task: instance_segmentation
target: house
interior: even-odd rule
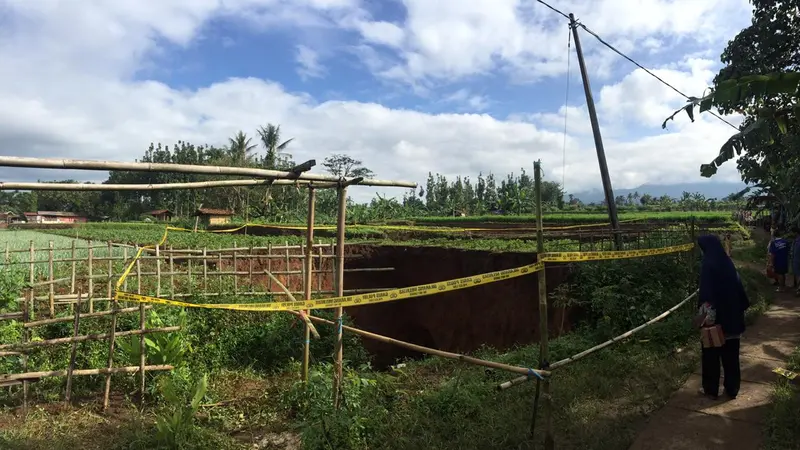
[[[167,222],[172,220],[173,214],[170,210],[166,209],[162,209],[158,210],[154,210],[147,213],[147,215],[151,216],[159,221],[163,221]]]
[[[217,225],[230,223],[231,217],[235,214],[231,210],[204,208],[199,208],[194,215],[198,216],[204,225]]]
[[[25,218],[28,223],[83,223],[87,222],[87,217],[78,213],[59,211],[39,211],[35,212],[25,212],[24,214]]]
[[[0,212],[0,228],[6,228],[9,224],[21,222],[22,218],[13,212],[9,211],[4,212]]]

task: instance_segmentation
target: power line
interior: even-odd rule
[[[605,46],[647,73],[680,95],[687,99],[690,99],[690,97],[651,71],[604,40],[597,34],[581,23],[576,22],[576,26],[579,26]],[[738,131],[740,129],[725,119],[713,112],[709,110],[709,114],[710,114]]]
[[[639,63],[617,49],[615,47],[604,40],[597,34],[583,24],[576,21],[574,26],[579,26],[605,46],[647,73],[674,91],[688,100],[692,99],[687,95],[673,86]],[[535,0],[539,3],[567,19],[572,25],[572,20],[569,15],[561,11],[542,0]],[[709,110],[708,113],[725,123],[734,129],[739,130],[739,128],[717,114]]]

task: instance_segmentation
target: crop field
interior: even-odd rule
[[[619,214],[619,220],[624,221],[689,222],[693,216],[697,221],[711,223],[723,223],[731,220],[732,216],[731,211],[686,211],[652,212],[641,211],[643,212],[623,212]],[[410,220],[417,224],[427,223],[433,223],[445,225],[454,222],[473,222],[477,223],[486,222],[535,223],[536,215],[487,215],[483,216],[453,217],[421,217]],[[550,212],[543,215],[544,225],[558,223],[609,223],[608,215],[603,213],[567,212]]]

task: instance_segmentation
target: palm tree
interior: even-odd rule
[[[280,140],[280,126],[269,123],[265,126],[259,127],[258,132],[261,142],[266,150],[266,156],[264,162],[265,169],[275,169],[278,165],[291,158],[291,155],[282,152],[294,138],[291,138],[281,143]]]
[[[245,133],[240,130],[235,136],[229,139],[229,146],[228,151],[232,164],[238,166],[245,166],[253,162],[254,153],[253,152],[257,145],[252,144],[252,139],[248,137]]]

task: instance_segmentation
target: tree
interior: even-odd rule
[[[332,156],[325,158],[322,164],[330,174],[340,177],[348,178],[355,177],[374,178],[374,172],[363,166],[362,161],[354,159],[347,155],[341,154],[333,154]]]
[[[753,0],[754,11],[751,24],[731,40],[721,56],[724,66],[714,80],[714,85],[709,94],[699,98],[692,98],[686,106],[671,116],[668,121],[684,110],[693,121],[695,108],[702,112],[716,108],[724,114],[737,112],[746,116],[739,130],[722,147],[713,162],[701,166],[701,176],[712,177],[721,165],[739,155],[738,168],[745,182],[754,184],[781,201],[797,205],[799,199],[794,192],[794,184],[786,180],[796,180],[800,174],[797,164],[800,153],[798,144],[800,109],[798,105],[800,78],[800,18],[800,0],[777,1]],[[796,222],[800,211],[791,211],[790,215]]]
[[[252,143],[252,139],[248,137],[241,129],[235,136],[229,139],[229,155],[232,163],[237,166],[247,166],[252,164],[254,160],[254,151],[258,146]]]
[[[265,126],[259,127],[258,132],[260,140],[266,151],[266,154],[263,161],[263,167],[269,169],[277,169],[286,166],[288,161],[292,156],[284,152],[288,145],[294,138],[281,142],[280,127],[269,123]]]

